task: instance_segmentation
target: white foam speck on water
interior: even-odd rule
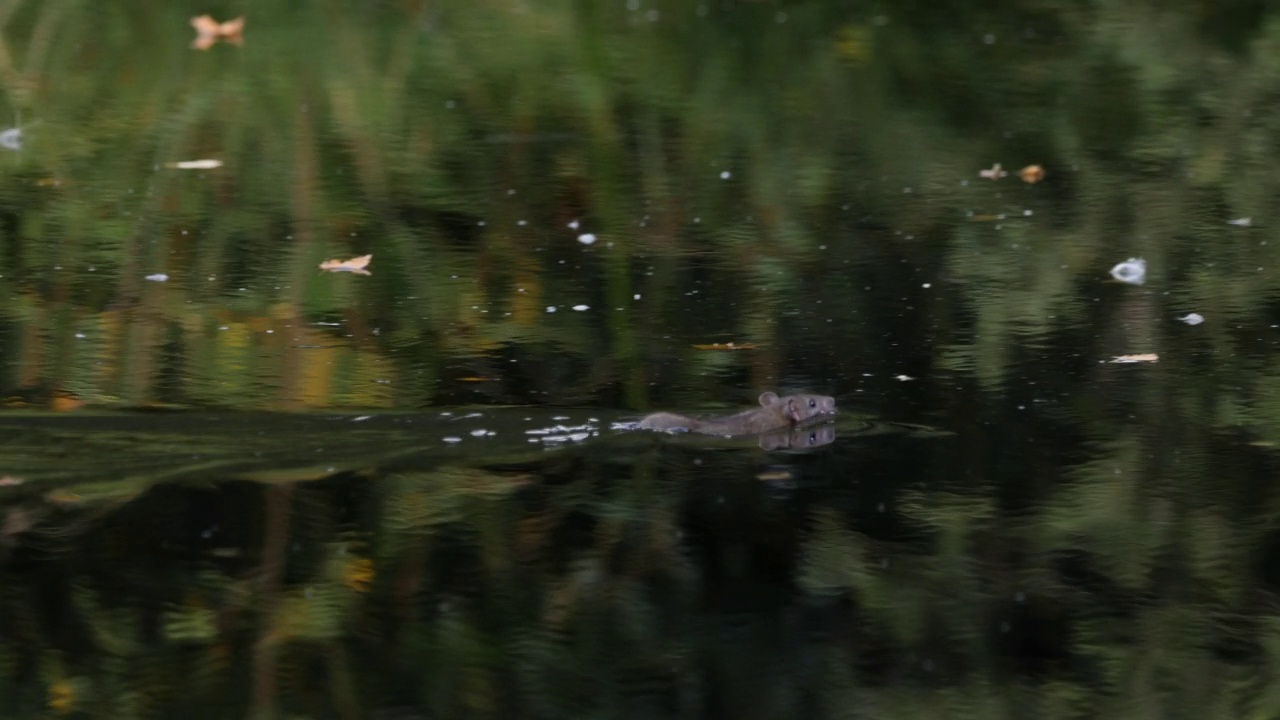
[[[722,171],[720,174],[720,178],[724,180],[730,179],[732,175],[730,171]]]
[[[548,313],[552,313],[556,312],[556,307],[554,306],[547,306],[546,311]]]
[[[1116,280],[1130,284],[1141,285],[1145,282],[1146,264],[1144,259],[1140,258],[1129,258],[1128,260],[1117,264],[1110,270],[1111,276]]]
[[[575,305],[572,309],[579,312],[588,310],[590,306],[583,304]]]
[[[145,277],[145,280],[153,282],[165,282],[169,279],[167,274],[161,273],[156,273]]]
[[[16,151],[21,149],[22,139],[22,129],[15,127],[0,131],[0,147]]]
[[[462,438],[455,436],[447,436],[442,438],[443,442],[453,444],[460,443],[462,440]]]
[[[577,239],[578,242],[584,245],[591,245],[595,243],[597,239],[595,235],[590,233],[585,233],[578,236]]]

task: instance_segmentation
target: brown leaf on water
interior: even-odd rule
[[[371,273],[364,268],[369,264],[373,254],[369,254],[345,260],[340,260],[334,259],[325,261],[319,264],[319,268],[324,271],[335,272],[350,272],[362,275],[371,275]]]
[[[4,476],[0,476],[0,487],[10,487],[20,485],[25,482],[23,479],[13,476],[6,475]]]
[[[197,33],[197,37],[193,41],[191,47],[200,50],[207,50],[220,40],[237,45],[243,45],[242,33],[245,20],[243,16],[220,23],[208,14],[191,18],[190,23]]]
[[[1159,357],[1157,353],[1147,353],[1143,354],[1135,354],[1116,356],[1110,362],[1116,364],[1147,363],[1153,363],[1158,361]]]
[[[1005,177],[1008,173],[1002,169],[1001,163],[994,163],[991,169],[979,170],[979,175],[984,178],[995,180]]]
[[[736,343],[731,342],[727,343],[694,344],[692,347],[699,350],[724,350],[728,351],[757,349],[759,346],[753,343]]]
[[[1022,180],[1029,184],[1034,184],[1039,182],[1044,179],[1046,173],[1042,166],[1034,164],[1025,167],[1020,170],[1019,175]]]

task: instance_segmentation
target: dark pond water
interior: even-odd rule
[[[82,3],[0,2],[0,672],[2,717],[203,718],[1273,718],[1280,710],[1280,462],[1280,181],[1270,157],[1280,154],[1280,14],[1264,3],[875,3],[628,0]],[[831,394],[841,409],[835,421],[758,438],[673,435],[624,429],[653,409],[716,414],[748,407],[765,391]],[[208,12],[219,22],[245,15],[242,31],[204,21],[204,50],[190,19]]]

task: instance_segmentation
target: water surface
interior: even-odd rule
[[[5,717],[554,718],[1268,717],[1274,715],[1280,499],[1271,492],[1280,432],[1280,264],[1273,164],[1280,16],[1256,2],[1160,8],[1131,3],[853,4],[814,2],[480,2],[38,3],[0,5],[0,223],[0,709]],[[813,435],[722,440],[614,430],[649,411],[735,412],[767,389],[835,395],[842,416]],[[192,15],[246,15],[242,41],[193,50]],[[1147,263],[1142,284],[1113,279],[1111,268],[1134,257]]]

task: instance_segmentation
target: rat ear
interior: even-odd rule
[[[800,422],[801,418],[801,406],[799,401],[796,396],[788,396],[785,400],[786,412],[793,422]]]
[[[768,407],[778,402],[779,398],[774,392],[769,391],[761,394],[759,397],[759,401],[762,406]]]

